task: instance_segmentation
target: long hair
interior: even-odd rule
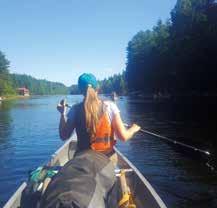
[[[93,141],[96,135],[96,127],[100,117],[101,111],[101,107],[100,102],[98,98],[97,93],[92,87],[88,86],[86,93],[84,104],[85,113],[86,121],[86,126],[87,130],[90,135],[91,142]]]

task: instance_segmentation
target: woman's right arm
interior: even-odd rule
[[[69,119],[66,115],[66,105],[65,100],[63,100],[57,105],[57,109],[61,114],[59,126],[59,133],[60,137],[62,140],[66,140],[66,139],[70,138],[71,135],[74,129],[74,126],[72,122],[69,122],[73,120],[73,118],[71,118]],[[72,116],[72,113],[71,114]]]
[[[141,127],[136,124],[134,124],[129,128],[127,129],[124,124],[121,118],[120,113],[116,113],[113,118],[112,121],[112,125],[115,131],[115,132],[119,138],[123,141],[126,141],[133,137],[133,135],[141,129]]]
[[[66,116],[61,114],[59,126],[59,134],[61,139],[63,140],[67,140],[71,135],[74,129],[74,128],[69,127],[69,126],[66,120],[68,120],[64,117]]]

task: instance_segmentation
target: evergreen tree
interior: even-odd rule
[[[174,8],[171,12],[171,20],[164,23],[160,20],[157,23],[152,30],[141,31],[136,34],[128,44],[127,51],[127,59],[126,78],[128,87],[130,91],[135,91],[139,90],[144,92],[153,93],[161,91],[171,92],[176,94],[193,92],[202,93],[209,93],[217,91],[217,59],[215,58],[217,53],[217,3],[213,0],[178,0]]]
[[[5,95],[14,94],[15,92],[12,87],[12,85],[9,74],[9,62],[6,58],[4,54],[0,51],[0,96]]]

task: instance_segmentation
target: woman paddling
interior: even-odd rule
[[[98,84],[96,79],[94,75],[84,73],[79,77],[78,82],[78,86],[80,90],[84,96],[84,100],[80,103],[73,106],[66,115],[67,106],[64,99],[58,104],[57,108],[61,115],[59,127],[59,131],[61,139],[64,140],[68,139],[71,135],[75,128],[77,136],[78,141],[77,146],[77,151],[81,151],[85,150],[90,149],[100,152],[106,155],[115,163],[117,158],[113,148],[116,142],[116,136],[122,140],[122,141],[126,141],[133,137],[134,134],[140,130],[140,126],[133,124],[130,128],[126,129],[122,121],[118,107],[113,102],[101,100],[98,96]]]

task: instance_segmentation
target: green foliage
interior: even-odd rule
[[[128,60],[126,72],[126,77],[129,89],[132,90],[144,90],[147,92],[151,92],[158,88],[159,82],[159,75],[164,73],[162,66],[166,64],[164,62],[164,58],[167,54],[169,49],[169,27],[170,23],[168,21],[165,25],[159,20],[157,24],[152,31],[146,30],[148,31],[137,33],[129,43],[127,48],[128,56]]]
[[[15,92],[13,88],[12,87],[12,83],[10,77],[8,67],[9,69],[9,62],[6,58],[4,54],[0,51],[0,96],[4,95],[8,95],[15,94]]]
[[[80,92],[77,85],[71,85],[69,88],[69,93],[73,95],[78,94],[80,94]]]
[[[106,79],[99,81],[99,93],[104,94],[112,94],[110,93],[115,92],[119,95],[122,95],[127,93],[127,90],[125,76],[125,72],[121,73],[123,74],[116,74]],[[73,85],[69,87],[69,90],[70,94],[81,94],[80,90],[79,90],[77,85]]]
[[[125,72],[121,73],[123,74],[116,74],[106,79],[99,81],[99,93],[104,94],[112,94],[110,93],[115,92],[119,95],[122,95],[127,93],[127,90],[125,78]],[[81,94],[80,90],[79,90],[77,85],[72,85],[69,89],[70,94]]]
[[[212,0],[178,0],[174,8],[171,12],[171,20],[164,23],[159,20],[156,26],[154,26],[152,30],[142,31],[138,32],[128,44],[127,51],[127,59],[126,78],[129,90],[131,91],[140,90],[150,93],[163,92],[178,93],[193,92],[191,91],[202,93],[206,92],[217,91],[217,59],[215,58],[217,53],[217,4]]]
[[[14,74],[9,74],[9,62],[1,52],[0,53],[0,95],[12,95],[16,93],[16,89],[21,87],[25,87],[29,89],[30,90],[30,94],[35,95],[42,95],[65,94],[80,94],[80,92],[77,86],[78,85],[72,85],[72,86],[68,88],[64,85],[60,83],[56,82],[51,82],[46,80],[36,79],[28,75]],[[110,93],[114,91],[118,93],[119,94],[125,94],[127,90],[126,91],[125,73],[121,74],[123,75],[118,74],[108,78],[101,81],[100,82],[101,93]]]
[[[9,66],[9,62],[6,58],[4,54],[0,51],[0,75],[4,74],[8,74],[10,72],[8,70]]]
[[[51,82],[46,80],[36,79],[28,75],[12,74],[11,73],[11,78],[13,82],[13,88],[15,89],[19,87],[25,87],[29,89],[31,94],[44,95],[63,94],[67,94],[68,92],[68,88],[64,85],[61,83],[55,82]]]
[[[115,92],[119,95],[124,94],[126,94],[127,90],[126,87],[125,76],[125,72],[122,73],[124,74],[117,74],[112,76],[107,79],[105,79],[101,81],[99,81],[100,89],[100,93],[107,94],[112,94],[110,93]]]
[[[43,95],[48,94],[67,94],[68,92],[68,88],[64,85],[60,83],[56,82],[52,82],[45,80],[39,80],[27,75],[11,74],[9,74],[9,62],[6,58],[4,54],[0,51],[0,96],[4,95],[2,96],[12,95],[16,94],[16,88],[23,87],[25,87],[29,89],[31,94]]]
[[[2,96],[13,95],[15,94],[15,90],[13,89],[10,81],[9,80],[1,79],[0,77],[0,95]]]

